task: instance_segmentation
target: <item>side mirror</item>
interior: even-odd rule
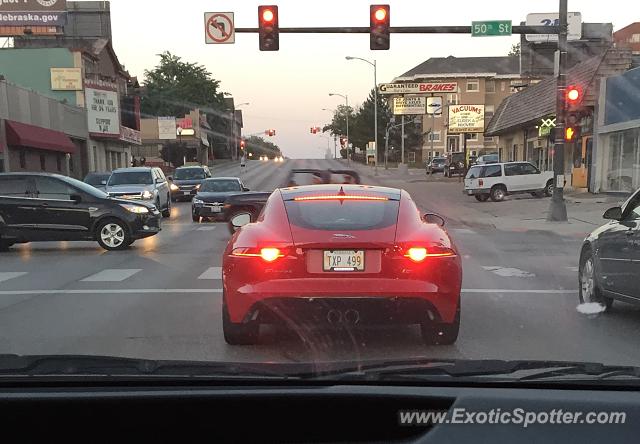
[[[603,216],[605,220],[606,219],[620,221],[622,218],[622,211],[621,207],[614,207],[607,210],[606,211]]]
[[[164,182],[163,181],[161,178],[156,178],[155,182],[156,184],[160,184]]]
[[[233,229],[233,231],[236,231],[242,227],[250,223],[251,223],[251,214],[249,213],[239,213],[230,219],[230,224]]]
[[[243,191],[245,192],[250,191],[250,189],[246,187],[243,187]]]
[[[169,181],[173,181],[173,177],[172,176],[168,176],[167,178]]]
[[[82,198],[80,194],[71,194],[70,196],[70,200],[74,202],[76,204],[80,204],[78,203],[82,202]]]
[[[423,221],[427,223],[437,224],[441,227],[445,227],[445,219],[439,215],[432,213],[426,213],[423,217]]]

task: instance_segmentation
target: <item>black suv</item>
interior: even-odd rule
[[[463,152],[457,152],[453,153],[450,153],[447,157],[444,168],[444,173],[445,177],[462,176],[465,174],[465,158]]]
[[[183,166],[176,169],[173,176],[168,178],[171,182],[171,197],[174,202],[180,200],[190,200],[197,194],[203,180],[207,179],[212,177],[209,168],[205,166]]]
[[[96,240],[105,250],[117,250],[126,248],[137,239],[153,236],[160,231],[160,213],[153,203],[135,202],[113,198],[92,186],[78,180],[61,175],[38,173],[0,173],[0,249],[7,249],[16,243],[24,243],[34,241],[77,241]]]

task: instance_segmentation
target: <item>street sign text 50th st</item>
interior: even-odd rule
[[[422,94],[434,92],[447,92],[454,93],[458,91],[458,87],[456,82],[428,82],[424,83],[395,83],[379,84],[379,90],[381,94]]]
[[[500,20],[496,21],[472,21],[471,34],[473,36],[508,36],[512,35],[512,25],[511,21],[505,20]]]

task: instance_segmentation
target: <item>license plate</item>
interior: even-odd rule
[[[323,271],[338,271],[343,272],[364,271],[364,250],[325,250],[323,253]]]
[[[213,213],[218,213],[222,212],[222,208],[220,207],[209,207],[209,210]]]
[[[189,191],[185,191],[184,190],[183,195],[189,195],[192,193]]]

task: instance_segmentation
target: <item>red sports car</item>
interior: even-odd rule
[[[384,323],[419,324],[425,342],[431,344],[450,344],[456,341],[459,329],[462,270],[459,254],[443,225],[445,220],[435,215],[422,216],[407,191],[375,186],[334,184],[295,187],[276,190],[268,200],[256,223],[250,223],[250,218],[237,215],[231,223],[238,228],[226,247],[223,260],[223,325],[225,340],[230,344],[251,344],[257,342],[260,324],[283,323],[297,331],[318,325],[380,324]]]

